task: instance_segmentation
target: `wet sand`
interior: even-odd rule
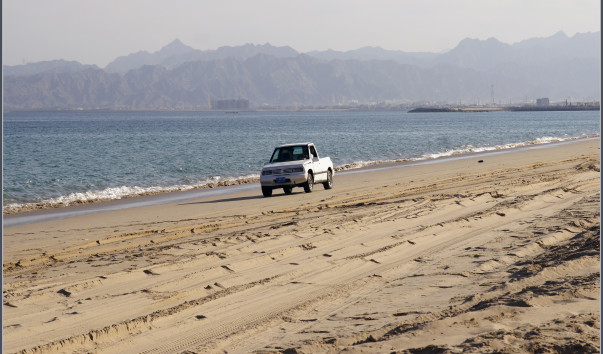
[[[4,253],[3,334],[4,352],[88,352],[111,353],[136,352],[340,352],[412,352],[419,349],[454,352],[600,351],[600,139],[593,139],[546,147],[359,173],[336,175],[334,189],[325,191],[318,185],[310,195],[297,188],[290,196],[275,192],[272,198],[263,198],[258,189],[171,203],[100,212],[4,228]]]

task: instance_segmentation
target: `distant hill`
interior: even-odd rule
[[[480,70],[486,70],[493,69],[500,65],[508,65],[513,63],[521,65],[538,65],[542,63],[562,63],[577,59],[600,58],[601,42],[600,32],[581,34],[577,34],[570,38],[561,31],[551,37],[530,39],[511,45],[502,43],[493,37],[487,40],[467,39],[462,40],[457,47],[437,57],[434,63],[453,65]]]
[[[248,98],[252,108],[267,105],[293,106],[306,105],[329,105],[391,101],[400,102],[491,102],[493,89],[495,102],[516,102],[545,97],[554,101],[568,98],[597,100],[600,96],[601,71],[600,32],[567,37],[563,32],[547,38],[534,38],[514,44],[505,44],[493,38],[487,40],[465,39],[454,49],[445,53],[410,53],[367,47],[348,52],[329,51],[300,54],[291,48],[249,44],[236,47],[222,47],[213,51],[198,51],[176,40],[155,53],[141,52],[118,58],[104,69],[63,61],[39,63],[4,68],[4,91],[3,102],[5,110],[22,109],[209,109],[209,99]]]
[[[106,71],[112,73],[125,73],[130,70],[139,68],[145,65],[165,65],[165,63],[176,61],[176,58],[181,58],[195,55],[196,53],[200,53],[200,51],[186,45],[179,40],[177,39],[153,54],[146,51],[142,51],[125,56],[119,57],[110,63],[105,68]]]
[[[30,63],[22,65],[10,66],[3,66],[3,76],[24,76],[50,72],[59,73],[66,73],[75,72],[87,69],[94,68],[98,69],[97,65],[83,65],[76,61],[56,60],[51,61],[45,61],[34,63]]]
[[[393,51],[386,50],[378,47],[366,47],[346,52],[330,51],[313,51],[306,54],[319,58],[330,60],[392,60],[402,64],[407,64],[428,67],[436,65],[452,65],[479,70],[493,69],[498,65],[506,65],[510,63],[517,63],[522,65],[553,61],[566,61],[573,58],[600,58],[601,42],[600,32],[576,34],[571,38],[561,31],[550,37],[528,39],[515,44],[505,44],[494,38],[483,40],[467,38],[463,40],[452,50],[440,54],[432,53]]]
[[[269,44],[261,45],[246,44],[241,46],[232,47],[228,46],[221,47],[216,50],[205,51],[197,50],[185,45],[177,39],[161,49],[160,51],[153,53],[149,53],[145,51],[132,54],[120,57],[108,64],[105,68],[107,72],[124,74],[133,69],[137,69],[145,65],[159,65],[169,68],[173,68],[184,63],[202,60],[207,61],[232,57],[242,59],[246,59],[254,56],[258,54],[266,54],[281,58],[282,57],[296,57],[299,53],[289,47],[274,47]]]
[[[386,61],[391,60],[403,64],[407,64],[421,66],[432,66],[439,54],[433,53],[419,52],[415,53],[411,52],[385,50],[379,47],[364,47],[359,49],[343,52],[330,50],[324,51],[316,51],[308,52],[307,54],[314,57],[329,60],[362,60],[360,61],[377,60]]]

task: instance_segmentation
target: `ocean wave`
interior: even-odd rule
[[[475,147],[471,145],[468,145],[463,148],[459,149],[448,150],[443,152],[426,154],[418,157],[395,159],[372,161],[359,161],[347,164],[341,165],[335,167],[335,171],[343,171],[370,167],[378,165],[430,160],[446,157],[457,156],[465,154],[486,152],[510,149],[530,146],[569,141],[590,138],[596,138],[601,136],[599,135],[590,135],[588,136],[558,138],[560,137],[542,137],[530,141],[483,147]]]
[[[154,186],[148,187],[130,186],[112,187],[101,190],[94,190],[82,192],[76,192],[54,198],[47,199],[34,203],[15,203],[9,204],[3,207],[3,213],[7,215],[27,211],[41,209],[48,209],[76,205],[115,200],[173,192],[213,188],[259,182],[259,175],[254,175],[240,176],[239,178],[229,177],[223,178],[219,176],[215,176],[193,185]]]
[[[3,214],[12,214],[31,210],[56,208],[61,207],[99,202],[181,191],[212,188],[259,182],[259,174],[254,174],[238,177],[225,177],[215,176],[195,184],[189,185],[157,186],[146,187],[130,186],[113,187],[102,190],[95,190],[83,192],[77,192],[66,195],[48,199],[33,203],[12,203],[3,207]],[[589,135],[591,136],[571,137],[560,138],[556,137],[542,137],[531,141],[484,147],[476,147],[468,145],[460,149],[455,149],[437,153],[431,153],[416,157],[384,160],[366,161],[361,161],[335,166],[335,171],[345,171],[387,164],[392,164],[436,159],[446,157],[457,156],[470,153],[477,153],[509,149],[589,138],[597,138],[601,135]]]

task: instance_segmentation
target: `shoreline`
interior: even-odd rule
[[[337,112],[354,111],[400,111],[413,113],[424,112],[485,112],[508,111],[579,111],[600,110],[600,106],[599,102],[576,102],[572,104],[551,104],[547,106],[502,104],[491,106],[481,105],[452,107],[452,105],[443,107],[429,106],[425,107],[411,104],[371,105],[371,104],[358,105],[328,106],[274,106],[274,108],[255,108],[235,110],[217,109],[194,107],[187,109],[176,109],[172,108],[160,109],[122,109],[110,108],[88,109],[70,108],[58,109],[28,109],[10,108],[4,113],[29,113],[52,112],[63,112],[68,113],[72,112],[81,113],[92,112],[115,113],[143,113],[166,112],[187,112],[237,114],[241,112],[288,112],[311,111]]]
[[[316,188],[311,194],[295,188],[290,196],[281,191],[266,199],[252,185],[235,186],[233,193],[205,195],[192,199],[88,214],[9,227],[3,230],[3,349],[9,352],[48,353],[71,352],[359,352],[423,351],[462,352],[600,351],[600,138],[422,162],[402,168],[368,169],[338,175],[333,189]]]
[[[190,200],[204,196],[229,194],[244,190],[252,190],[259,181],[259,178],[245,177],[246,178],[210,183],[205,185],[184,190],[175,190],[152,192],[122,197],[118,199],[98,199],[86,201],[78,201],[67,204],[45,204],[35,203],[17,208],[17,211],[3,211],[3,222],[6,227],[85,214],[114,210],[128,209],[133,207],[164,204],[176,200]],[[336,167],[336,175],[352,173],[370,172],[433,163],[442,163],[450,160],[461,159],[518,151],[524,149],[553,147],[559,144],[568,144],[601,138],[596,136],[585,136],[587,137],[569,138],[565,140],[540,143],[518,143],[511,147],[492,147],[482,151],[454,152],[433,158],[389,160],[361,163],[354,163]],[[237,186],[241,188],[232,188]]]

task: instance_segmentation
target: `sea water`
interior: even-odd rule
[[[283,143],[314,142],[320,156],[330,156],[338,170],[350,169],[383,162],[423,160],[458,154],[569,140],[590,136],[600,136],[600,111],[541,112],[410,113],[401,111],[362,112],[358,111],[300,112],[97,112],[14,112],[5,114],[3,121],[3,204],[5,212],[35,205],[50,206],[121,198],[147,194],[207,187],[222,184],[255,181],[264,162],[268,160],[274,147]]]

